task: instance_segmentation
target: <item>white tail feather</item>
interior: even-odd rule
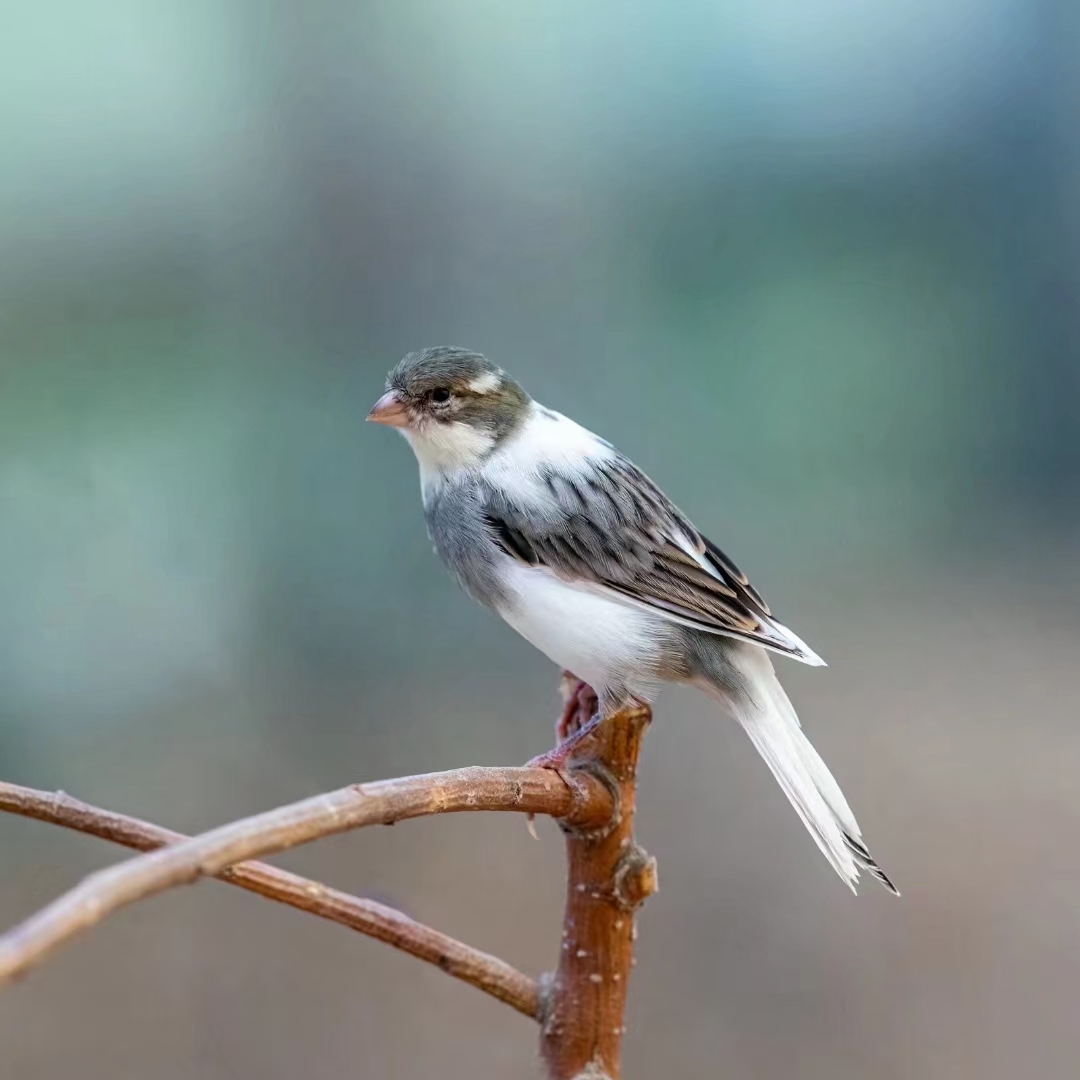
[[[822,759],[803,732],[795,711],[775,674],[768,654],[760,647],[745,645],[735,650],[732,659],[745,681],[745,691],[725,694],[724,699],[744,728],[827,859],[844,881],[855,891],[861,868],[867,871],[893,893],[900,895],[863,844],[857,822],[841,790]]]

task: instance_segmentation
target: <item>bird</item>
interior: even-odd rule
[[[778,654],[817,667],[825,663],[802,639],[777,619],[743,572],[678,509],[652,480],[614,446],[566,416],[535,402],[514,378],[483,355],[466,348],[438,346],[407,353],[393,368],[367,419],[397,429],[409,442],[418,462],[425,519],[435,551],[468,594],[494,612],[545,655],[594,689],[598,706],[590,727],[637,703],[651,704],[664,683],[688,684],[705,692],[740,723],[827,860],[854,892],[863,870],[897,896],[897,889],[870,854],[842,790],[803,731],[794,708],[776,676],[771,657]]]

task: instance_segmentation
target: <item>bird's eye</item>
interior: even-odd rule
[[[432,401],[439,404],[448,402],[451,396],[451,391],[445,387],[438,387],[432,391],[431,396]]]

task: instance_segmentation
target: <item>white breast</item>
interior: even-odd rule
[[[655,692],[655,672],[661,643],[667,629],[662,619],[562,581],[548,570],[527,567],[507,558],[503,580],[514,601],[499,613],[511,626],[558,665],[571,671],[601,693],[606,688],[625,688],[643,700],[651,700]]]

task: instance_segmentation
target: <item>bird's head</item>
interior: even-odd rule
[[[424,471],[445,473],[477,463],[524,423],[532,400],[512,378],[482,355],[463,348],[441,346],[409,353],[389,373],[385,392],[368,415],[369,420],[398,428],[411,444]]]

